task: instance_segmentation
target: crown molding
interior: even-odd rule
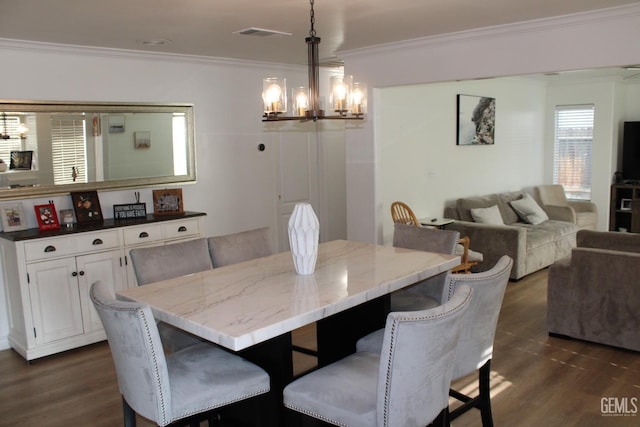
[[[302,65],[266,62],[227,58],[157,52],[109,48],[62,44],[0,38],[0,49],[12,50],[25,52],[48,53],[59,55],[76,55],[118,59],[130,59],[169,62],[175,62],[201,64],[209,64],[221,66],[233,66],[250,67],[264,69],[279,69],[306,70],[306,66]]]
[[[640,16],[640,3],[634,3],[629,5],[553,17],[507,24],[438,35],[395,42],[355,49],[337,51],[336,55],[341,58],[355,57],[405,49],[423,48],[433,46],[441,46],[468,40],[493,39],[515,34],[534,33],[560,28],[577,27],[596,22],[607,22],[633,19]]]

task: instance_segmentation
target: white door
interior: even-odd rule
[[[123,278],[124,270],[124,266],[120,266],[121,254],[120,249],[112,251],[81,256],[76,259],[78,279],[84,329],[85,333],[103,330],[102,323],[94,306],[90,299],[89,293],[91,284],[98,280],[108,284],[113,292],[113,296],[115,299],[115,291],[120,290],[124,288],[124,282]]]
[[[280,143],[280,169],[278,227],[278,251],[284,251],[289,250],[288,231],[288,221],[296,203],[311,203],[318,215],[319,190],[318,183],[318,142],[315,128],[318,124],[308,123],[309,132],[293,132],[289,133],[283,132]]]
[[[78,284],[76,277],[76,268],[75,257],[34,263],[27,265],[29,289],[34,330],[34,336],[36,344],[42,344],[73,336],[83,334],[83,328],[79,297]]]

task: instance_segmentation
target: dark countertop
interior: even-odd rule
[[[146,218],[130,219],[121,219],[117,220],[111,219],[106,219],[100,222],[84,224],[80,225],[75,222],[72,227],[67,227],[62,225],[60,229],[42,231],[37,228],[33,228],[19,231],[9,232],[0,232],[0,238],[12,241],[19,241],[50,237],[61,236],[71,234],[103,230],[135,225],[141,225],[178,219],[182,219],[203,216],[207,213],[186,211],[182,214],[160,215],[148,214]]]

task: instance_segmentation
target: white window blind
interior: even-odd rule
[[[85,132],[85,119],[83,115],[57,115],[51,118],[51,128],[53,167],[54,181],[55,184],[81,183],[87,183],[86,163]]]
[[[11,151],[22,151],[22,142],[17,130],[20,123],[19,117],[6,115],[4,117],[0,117],[0,132],[4,136],[5,134],[9,136],[9,139],[0,139],[0,157],[9,167],[10,163],[10,155]]]
[[[594,105],[575,105],[573,106],[556,106],[555,115],[554,171],[554,183],[563,185],[567,198],[583,200],[591,200],[592,168],[592,154],[594,115]]]

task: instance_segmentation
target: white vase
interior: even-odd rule
[[[295,205],[288,224],[289,242],[296,273],[304,275],[313,274],[315,267],[318,252],[319,232],[319,222],[312,207],[309,203],[300,203]]]

